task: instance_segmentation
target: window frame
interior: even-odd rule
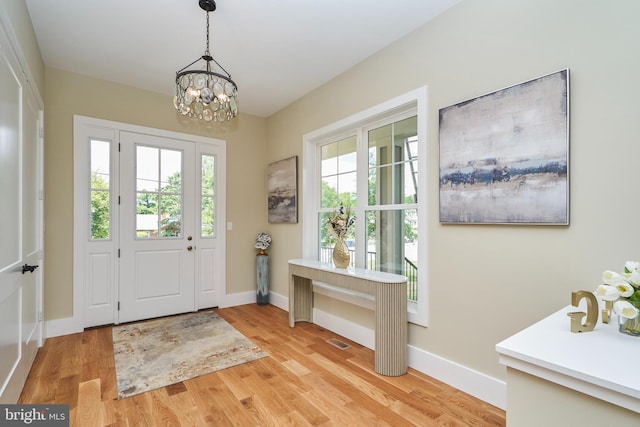
[[[417,116],[418,143],[420,147],[418,158],[419,183],[418,188],[418,203],[414,205],[389,205],[384,208],[407,206],[417,209],[419,229],[418,250],[419,268],[425,272],[418,275],[418,301],[407,301],[407,318],[409,322],[423,326],[428,326],[428,208],[427,130],[427,87],[424,86],[316,130],[303,135],[303,153],[304,165],[302,173],[302,186],[305,196],[303,202],[302,254],[304,259],[319,259],[318,213],[320,209],[320,146],[327,143],[338,140],[346,136],[356,134],[358,152],[367,151],[367,147],[362,147],[367,141],[365,132],[382,124],[391,123],[402,117]],[[364,218],[364,212],[374,207],[359,199],[355,214],[360,218]],[[368,171],[368,156],[358,156],[358,170]],[[358,188],[367,188],[367,173],[358,174]],[[366,232],[365,227],[356,227],[356,240],[364,241]],[[364,267],[357,263],[361,257],[356,253],[356,267]],[[360,192],[366,199],[366,192]]]

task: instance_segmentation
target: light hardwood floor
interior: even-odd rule
[[[505,426],[505,412],[412,369],[405,376],[387,377],[374,373],[374,352],[314,324],[298,323],[295,328],[289,328],[287,312],[270,305],[260,307],[254,304],[215,310],[218,314],[270,355],[265,358],[121,400],[117,398],[111,327],[88,330],[82,333],[48,339],[39,351],[20,399],[19,403],[70,404],[71,426],[292,426]],[[343,350],[325,341],[334,337],[351,346]]]

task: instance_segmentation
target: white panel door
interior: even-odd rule
[[[193,144],[174,139],[131,132],[120,132],[120,174],[120,248],[119,319],[120,323],[195,310],[195,259],[196,247],[194,238],[195,228],[195,157]]]
[[[16,74],[5,56],[0,56],[0,192],[2,199],[0,206],[0,397],[3,402],[17,399],[22,386],[20,379],[13,376],[18,371],[21,359],[21,322],[22,276],[20,266],[22,260],[21,239],[21,192],[20,155],[21,148],[20,137],[20,114],[21,86]]]
[[[39,139],[40,119],[40,109],[24,79],[22,71],[8,44],[4,30],[0,25],[0,193],[1,197],[0,206],[0,403],[13,403],[17,401],[38,349],[42,342],[41,299],[41,269],[34,269],[39,266],[42,253],[41,235],[42,227],[40,190],[41,186],[41,147]],[[25,264],[33,268],[22,269]]]

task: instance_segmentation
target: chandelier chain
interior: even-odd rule
[[[210,36],[209,26],[210,28],[209,19],[209,13],[207,10],[206,17],[206,46],[205,55],[207,56],[211,56],[209,46],[210,46],[209,42]]]

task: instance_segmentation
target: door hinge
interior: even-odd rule
[[[117,305],[117,310],[120,311],[120,303],[118,300]]]
[[[118,143],[118,152],[122,151],[121,150],[121,145],[122,144]]]
[[[120,258],[120,255],[121,251],[122,250],[118,249],[118,256],[117,254],[118,258]]]
[[[118,205],[122,204],[121,203],[121,196],[118,196]]]

